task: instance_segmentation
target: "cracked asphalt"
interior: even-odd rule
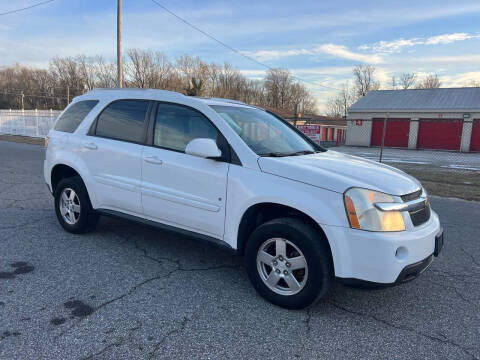
[[[42,175],[43,149],[38,146],[0,141],[0,359],[148,359],[163,358],[226,359],[230,358],[339,359],[480,359],[480,203],[435,197],[430,200],[442,219],[446,237],[443,251],[427,271],[414,281],[401,286],[380,290],[364,290],[334,285],[327,298],[308,310],[288,311],[265,302],[250,285],[241,258],[219,249],[146,227],[103,217],[95,232],[84,235],[71,235],[62,230],[55,217],[52,199],[45,186]]]

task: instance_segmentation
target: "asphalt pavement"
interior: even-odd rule
[[[335,284],[327,298],[307,310],[290,311],[271,305],[258,296],[250,284],[243,266],[242,258],[216,248],[150,228],[103,217],[95,232],[84,235],[72,235],[62,230],[55,217],[52,198],[45,186],[42,173],[43,149],[38,146],[0,141],[0,359],[231,359],[480,359],[480,203],[432,197],[432,206],[439,214],[445,229],[445,245],[442,253],[418,279],[400,286],[379,290],[362,290]]]

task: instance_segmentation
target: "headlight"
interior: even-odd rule
[[[381,211],[374,206],[375,203],[394,203],[395,199],[390,195],[376,191],[359,188],[350,188],[344,195],[345,206],[350,225],[353,228],[371,231],[405,231],[405,225],[401,211]]]

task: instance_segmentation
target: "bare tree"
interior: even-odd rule
[[[268,99],[272,102],[270,105],[277,108],[284,109],[287,96],[288,88],[292,85],[293,81],[292,77],[289,71],[285,69],[276,68],[268,70],[266,76],[265,81],[265,85],[267,92]]]
[[[347,115],[348,108],[355,102],[357,98],[355,89],[351,89],[349,86],[348,80],[346,83],[342,85],[341,89],[336,96],[332,97],[327,103],[327,115],[333,117],[346,117]]]
[[[480,80],[471,80],[467,82],[464,86],[467,87],[480,87]]]
[[[391,79],[391,83],[390,83],[392,90],[396,90],[398,83],[397,83],[395,75],[392,75]]]
[[[370,91],[379,89],[380,83],[376,80],[374,76],[376,69],[373,65],[357,65],[353,70],[356,92],[359,97],[364,96]]]
[[[105,60],[100,56],[95,57],[96,61],[96,77],[95,86],[102,88],[109,88],[117,86],[117,78],[116,63],[111,62],[106,64]]]
[[[172,69],[172,65],[164,53],[160,52],[155,52],[136,49],[128,49],[127,52],[128,60],[125,65],[126,82],[127,86],[142,88],[154,88],[165,89],[169,87],[170,79],[173,74]]]
[[[437,74],[429,74],[420,81],[417,83],[416,87],[419,89],[425,89],[438,88],[441,86],[441,82],[438,78]]]
[[[417,75],[414,73],[402,73],[400,76],[400,85],[402,89],[407,89],[412,88],[415,84],[417,80]]]
[[[239,100],[259,106],[291,112],[314,113],[316,109],[316,103],[310,91],[302,84],[298,83],[287,69],[273,69],[261,80],[249,79],[238,70],[227,63],[221,65],[213,63],[209,64],[196,57],[185,55],[171,62],[163,53],[137,49],[129,49],[123,62],[125,78],[124,82],[127,87],[152,88],[166,89],[196,96],[224,97]],[[25,108],[63,108],[67,103],[67,93],[70,100],[88,89],[99,87],[107,88],[116,86],[116,63],[106,61],[100,56],[79,55],[75,57],[56,57],[51,60],[48,69],[33,69],[18,65],[0,69],[0,106],[6,108],[17,108],[21,106],[21,94],[23,91]]]

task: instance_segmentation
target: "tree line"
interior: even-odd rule
[[[237,69],[229,64],[208,63],[199,58],[187,55],[171,60],[162,52],[137,49],[127,49],[124,64],[124,87],[165,89],[179,92],[191,96],[218,97],[234,99],[254,105],[288,112],[315,113],[316,109],[315,99],[305,86],[297,82],[289,70],[278,68],[268,70],[262,80],[249,79]],[[0,108],[33,109],[63,109],[72,98],[94,88],[107,88],[116,87],[116,63],[106,61],[102,56],[91,56],[80,55],[73,57],[54,57],[45,69],[28,67],[19,65],[11,66],[0,69]]]

